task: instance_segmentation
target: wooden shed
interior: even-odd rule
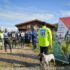
[[[36,19],[34,20],[33,20],[25,22],[18,24],[14,25],[18,28],[19,31],[28,31],[26,30],[33,28],[31,27],[36,27],[37,29],[40,28],[43,21],[41,21]],[[52,30],[53,28],[54,30],[55,26],[49,23],[47,23],[45,22],[47,27],[51,28]]]

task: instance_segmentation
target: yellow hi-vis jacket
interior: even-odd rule
[[[3,32],[0,32],[0,36],[3,40],[3,37],[4,39]]]
[[[39,29],[38,34],[39,46],[44,47],[52,46],[52,34],[50,29],[45,26],[43,26],[43,27]]]

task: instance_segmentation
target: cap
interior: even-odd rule
[[[46,23],[44,22],[42,22],[42,25],[46,25]]]

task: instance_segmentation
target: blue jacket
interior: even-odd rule
[[[37,42],[37,31],[33,30],[32,33],[32,43],[33,41]]]

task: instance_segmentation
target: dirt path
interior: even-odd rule
[[[23,47],[25,48],[21,48],[13,49],[13,52],[11,53],[8,52],[10,52],[9,49],[7,51],[8,53],[5,53],[4,50],[0,50],[0,70],[41,70],[42,68],[40,66],[39,60],[37,54],[29,47]],[[70,70],[70,65],[62,65],[60,61],[58,64],[60,64],[55,66],[50,67],[50,69],[48,70]],[[45,68],[47,68],[46,66]]]
[[[39,64],[39,61],[37,56],[37,54],[32,51],[32,49],[28,47],[25,47],[25,48],[18,48],[18,49],[13,49],[13,52],[12,53],[9,53],[9,49],[7,50],[8,51],[8,53],[5,53],[4,50],[0,50],[0,70],[2,69],[3,70],[3,68],[6,68],[4,70],[8,69],[7,70],[22,70],[23,69],[23,70],[31,70],[32,69],[32,70],[39,70],[40,64]],[[38,69],[36,69],[37,67]],[[19,68],[17,69],[17,68]],[[10,69],[9,68],[10,68]],[[20,68],[20,69],[19,69]]]

